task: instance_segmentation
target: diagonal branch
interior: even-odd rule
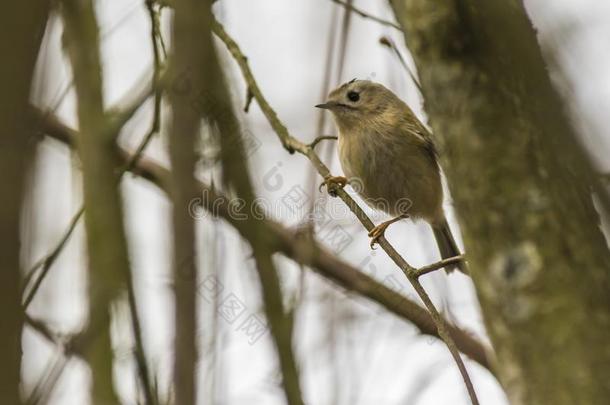
[[[35,264],[29,271],[24,281],[23,285],[22,296],[25,296],[22,306],[24,311],[28,308],[51,268],[53,264],[68,241],[80,220],[84,211],[84,206],[81,206],[80,208],[71,220],[66,231],[53,250],[46,256]],[[30,280],[36,275],[38,268],[42,268],[38,274],[26,296],[25,290]]]
[[[355,292],[377,303],[401,318],[413,324],[424,334],[439,337],[435,324],[427,311],[411,300],[380,283],[329,252],[316,242],[307,241],[301,238],[296,238],[293,231],[270,219],[264,219],[266,233],[273,237],[273,250],[279,252],[298,263],[308,267],[346,290]],[[248,227],[228,211],[230,200],[221,195],[211,186],[199,181],[198,188],[202,194],[193,196],[193,201],[202,206],[212,215],[222,218],[234,227],[245,239],[248,234]],[[468,333],[450,324],[449,330],[460,351],[493,373],[485,347]],[[169,188],[167,179],[169,174],[168,169],[142,157],[133,168],[131,172],[152,183],[168,194]],[[41,121],[43,132],[53,138],[72,146],[76,135],[74,131],[60,122],[53,116],[47,116],[42,112],[38,111]],[[122,150],[123,160],[127,161],[134,156],[127,151]]]
[[[319,158],[314,150],[292,136],[265,99],[249,67],[247,60],[235,42],[226,32],[223,27],[218,21],[214,21],[213,28],[214,32],[225,45],[238,64],[246,81],[248,86],[257,102],[286,149],[291,153],[298,152],[307,157],[316,168],[319,174],[325,179],[331,176],[329,169]],[[429,311],[436,325],[440,336],[447,346],[459,369],[473,404],[478,404],[478,400],[469,376],[455,344],[449,333],[447,323],[435,307],[427,294],[417,279],[417,270],[408,264],[389,242],[385,237],[379,237],[379,244],[388,255],[403,272],[415,289]],[[353,199],[343,189],[339,189],[335,192],[356,216],[369,232],[373,227],[373,223]]]

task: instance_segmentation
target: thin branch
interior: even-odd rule
[[[384,36],[379,39],[379,43],[393,51],[396,56],[403,67],[413,82],[419,90],[420,95],[423,95],[422,89],[418,79],[411,69],[407,64],[402,54],[397,47],[390,37]]]
[[[24,317],[25,323],[46,340],[58,349],[57,358],[48,364],[47,369],[29,394],[26,404],[33,405],[40,403],[47,403],[53,391],[56,387],[58,381],[70,360],[74,357],[82,360],[86,360],[84,353],[95,339],[97,336],[97,332],[90,328],[81,333],[66,335],[61,335],[51,329],[44,321],[37,319],[25,314]]]
[[[34,318],[27,314],[25,314],[24,317],[26,323],[48,341],[61,348],[61,352],[63,353],[72,355],[73,354],[80,356],[80,353],[74,352],[69,347],[66,343],[69,339],[63,338],[53,331],[51,329],[44,321]]]
[[[122,173],[132,169],[137,162],[154,135],[158,132],[161,124],[161,110],[162,90],[160,85],[161,71],[161,60],[160,51],[157,42],[158,38],[163,41],[162,36],[158,28],[158,15],[156,11],[152,0],[146,0],[146,6],[149,16],[151,26],[150,37],[153,49],[153,61],[154,71],[152,85],[154,92],[154,107],[151,128],[142,141],[132,157],[123,168]],[[150,380],[150,376],[142,335],[140,318],[138,312],[135,290],[131,273],[127,280],[127,284],[128,301],[135,344],[135,358],[138,369],[138,373],[146,401],[147,405],[152,405],[156,403],[156,397],[153,393],[153,388]]]
[[[69,358],[61,354],[56,354],[55,359],[47,363],[45,370],[28,397],[25,402],[26,405],[37,405],[41,403],[46,403],[50,397],[69,360]]]
[[[422,333],[440,338],[436,327],[429,313],[416,303],[373,279],[329,252],[317,242],[295,237],[295,233],[282,225],[269,219],[264,219],[265,233],[273,238],[273,249],[300,264],[309,267],[316,272],[346,290],[355,292],[377,303],[396,315],[416,326]],[[245,238],[248,231],[244,221],[237,220],[228,210],[229,199],[219,194],[215,188],[198,180],[199,193],[192,197],[198,199],[200,205],[213,216],[222,218],[234,227]],[[493,373],[487,355],[488,349],[466,332],[450,324],[450,332],[460,351]],[[166,193],[170,191],[167,179],[170,171],[162,166],[147,159],[143,158],[132,168],[131,172],[154,184]],[[43,111],[33,110],[40,119],[44,133],[73,147],[76,133],[52,116],[46,116]],[[122,155],[125,162],[132,158],[132,153],[122,150]],[[209,197],[201,200],[201,195]]]
[[[372,20],[383,25],[391,27],[402,32],[402,28],[397,24],[393,22],[374,16],[348,3],[341,0],[330,0],[335,3],[355,13],[363,18]]]
[[[83,346],[76,345],[77,341],[84,341],[81,339],[79,340],[78,335],[66,336],[60,336],[49,327],[44,321],[37,319],[25,314],[25,323],[29,326],[42,337],[55,346],[59,351],[54,361],[48,364],[47,369],[29,394],[25,403],[28,405],[34,405],[43,402],[45,398],[48,400],[57,384],[56,384],[73,355],[83,360],[82,353]]]
[[[160,92],[158,84],[159,70],[155,69],[152,82],[148,78],[144,78],[133,86],[135,87],[126,92],[125,100],[118,103],[118,105],[109,111],[110,121],[107,132],[113,136],[117,136],[128,121],[132,119],[134,115],[148,99],[152,94]]]
[[[320,137],[316,137],[312,142],[307,145],[309,148],[314,149],[315,147],[320,141],[325,140],[336,140],[339,138],[336,136],[318,136]]]
[[[449,258],[443,259],[437,262],[420,268],[416,270],[416,277],[418,278],[424,275],[442,268],[450,265],[462,262],[465,260],[465,255],[459,255]]]
[[[25,312],[36,294],[47,275],[51,267],[65,246],[72,234],[84,212],[84,206],[81,206],[70,222],[66,231],[56,246],[47,256],[36,263],[28,272],[24,281],[24,286],[22,291],[22,295],[25,294],[25,290],[30,281],[34,276],[37,270],[42,267],[42,268],[24,300],[22,305]]]
[[[54,97],[54,101],[50,103],[51,107],[47,110],[47,114],[55,113],[61,105],[68,95],[73,87],[74,83],[74,79],[70,78],[65,85],[65,87],[61,86],[57,93],[57,97]],[[102,32],[100,36],[102,42],[106,39],[113,33],[131,17],[132,13],[136,12],[138,8],[137,4],[136,4],[122,16],[119,16],[115,23],[109,28]]]
[[[215,20],[213,26],[214,32],[225,45],[238,64],[246,81],[263,112],[284,146],[290,153],[298,152],[307,157],[316,168],[321,176],[326,179],[331,176],[329,169],[319,158],[314,150],[291,136],[287,129],[279,119],[264,97],[249,67],[247,60],[235,42],[226,32],[220,23]],[[429,297],[417,280],[416,269],[409,265],[405,260],[383,236],[378,239],[379,244],[388,255],[403,272],[414,287],[430,312],[438,330],[440,336],[447,346],[457,364],[470,396],[473,404],[478,405],[478,400],[472,387],[472,383],[454,342],[449,333],[447,323],[432,303]],[[342,189],[338,189],[336,193],[355,215],[368,231],[374,227],[373,223],[352,198]]]

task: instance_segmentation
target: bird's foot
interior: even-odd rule
[[[386,229],[393,223],[405,218],[409,218],[407,214],[403,214],[396,217],[390,220],[384,222],[374,227],[367,235],[371,238],[370,245],[370,249],[375,249],[374,245],[379,243],[378,241],[384,234]]]
[[[326,186],[329,194],[334,197],[336,197],[336,193],[337,189],[344,188],[347,183],[347,178],[342,176],[329,176],[319,185],[319,191],[321,191],[323,186]]]

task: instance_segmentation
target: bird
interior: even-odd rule
[[[349,183],[369,206],[394,217],[376,226],[369,233],[372,249],[389,225],[405,218],[425,220],[431,227],[442,259],[460,257],[460,252],[448,224],[443,208],[443,193],[438,154],[430,132],[419,120],[408,105],[382,84],[366,80],[353,79],[332,90],[324,103],[315,106],[331,112],[338,131],[338,156],[345,176],[329,176],[323,183],[330,191],[332,187],[343,187]],[[467,273],[466,264],[460,259],[444,267],[447,273],[457,270]]]

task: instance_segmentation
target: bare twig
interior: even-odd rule
[[[453,264],[461,262],[465,260],[465,255],[459,255],[449,258],[443,259],[437,262],[417,269],[416,272],[416,278],[442,268],[447,266]]]
[[[146,0],[146,6],[149,16],[151,26],[150,37],[153,49],[153,58],[154,72],[152,84],[152,88],[154,91],[154,108],[151,128],[139,145],[132,158],[127,161],[122,173],[132,169],[139,159],[152,138],[159,130],[161,123],[161,108],[162,90],[159,82],[161,75],[161,59],[160,52],[157,41],[163,41],[158,22],[158,15],[156,11],[152,0]],[[135,292],[132,275],[127,278],[127,284],[128,301],[135,344],[135,356],[139,377],[147,404],[152,405],[157,402],[150,379],[150,374],[142,337],[140,317],[139,317]]]
[[[391,27],[402,32],[402,28],[397,24],[393,22],[374,16],[346,2],[341,0],[331,0],[335,3],[355,13],[363,18],[372,20],[383,25]]]
[[[353,291],[377,303],[396,315],[412,323],[424,334],[439,337],[435,324],[427,311],[409,299],[373,279],[327,251],[316,242],[295,237],[294,232],[269,219],[264,219],[265,233],[271,235],[274,240],[274,250],[278,251],[298,263],[310,267],[324,277],[349,291]],[[244,221],[237,220],[228,212],[229,199],[219,194],[216,188],[199,181],[198,188],[201,193],[192,198],[199,198],[199,202],[211,215],[221,217],[230,224],[241,234],[245,236],[248,231]],[[449,329],[459,348],[462,352],[492,372],[484,346],[467,333],[457,327],[449,325]],[[166,193],[170,192],[167,180],[169,170],[147,159],[138,159],[138,163],[131,169],[132,172],[151,182]],[[33,110],[40,119],[43,131],[51,137],[73,147],[76,133],[52,116],[47,116],[43,111]],[[134,154],[122,150],[124,162],[131,160]],[[201,200],[201,195],[209,197]]]
[[[392,39],[386,36],[384,36],[379,39],[379,43],[387,47],[392,50],[397,57],[399,61],[411,79],[418,89],[421,95],[423,95],[422,89],[418,79],[411,69],[407,64],[403,56],[395,44]]]
[[[43,372],[41,377],[36,384],[25,402],[26,405],[36,405],[47,402],[51,395],[69,360],[69,358],[57,352],[54,359],[47,364],[44,372]]]
[[[287,129],[267,102],[257,84],[249,67],[247,60],[235,42],[226,32],[220,23],[214,21],[213,28],[214,32],[225,45],[238,64],[246,81],[263,112],[284,146],[290,153],[298,152],[308,158],[324,179],[329,178],[331,174],[328,168],[319,158],[314,150],[290,135]],[[440,336],[447,346],[457,364],[470,396],[471,400],[474,405],[479,403],[473,388],[472,383],[454,342],[449,333],[447,324],[435,307],[427,294],[417,280],[417,270],[408,264],[383,235],[378,240],[379,244],[388,255],[403,272],[416,290],[430,312],[438,330]],[[368,231],[374,227],[373,223],[352,198],[342,189],[338,189],[336,193],[355,215]]]
[[[66,231],[54,249],[43,259],[37,262],[28,272],[24,281],[24,286],[22,291],[22,295],[25,294],[25,289],[35,274],[38,269],[42,267],[42,269],[38,274],[35,281],[24,300],[22,305],[24,311],[27,309],[49,271],[52,265],[63,249],[77,225],[84,211],[84,206],[81,206],[70,222]]]
[[[57,347],[56,357],[48,363],[46,371],[42,375],[38,382],[31,391],[26,402],[27,405],[33,405],[41,403],[47,403],[58,381],[70,360],[74,357],[85,360],[83,353],[87,348],[92,339],[93,330],[89,329],[83,334],[60,335],[51,329],[44,321],[37,319],[25,314],[25,323],[50,343]]]
[[[128,90],[124,98],[124,101],[120,101],[117,106],[110,110],[107,114],[110,118],[110,122],[107,126],[107,133],[113,136],[117,136],[128,121],[132,119],[134,115],[148,99],[153,92],[158,93],[159,91],[158,80],[160,72],[159,68],[155,68],[152,81],[145,77],[133,87],[135,89]]]
[[[35,405],[45,401],[42,400],[50,397],[57,382],[70,359],[74,355],[81,357],[81,353],[75,350],[69,343],[70,339],[61,337],[50,328],[46,323],[38,319],[33,318],[26,314],[25,319],[26,324],[48,341],[56,346],[58,350],[55,359],[49,362],[44,373],[30,393],[25,403],[28,405]]]
[[[314,149],[317,144],[323,140],[336,140],[339,138],[336,136],[321,136],[317,137],[310,143],[306,146],[312,149]]]
[[[66,343],[69,339],[65,339],[59,336],[56,332],[52,331],[50,327],[43,321],[32,317],[25,313],[24,317],[26,322],[31,328],[37,332],[47,340],[60,348],[62,353],[77,354],[80,356],[80,353],[73,353],[69,347]]]

